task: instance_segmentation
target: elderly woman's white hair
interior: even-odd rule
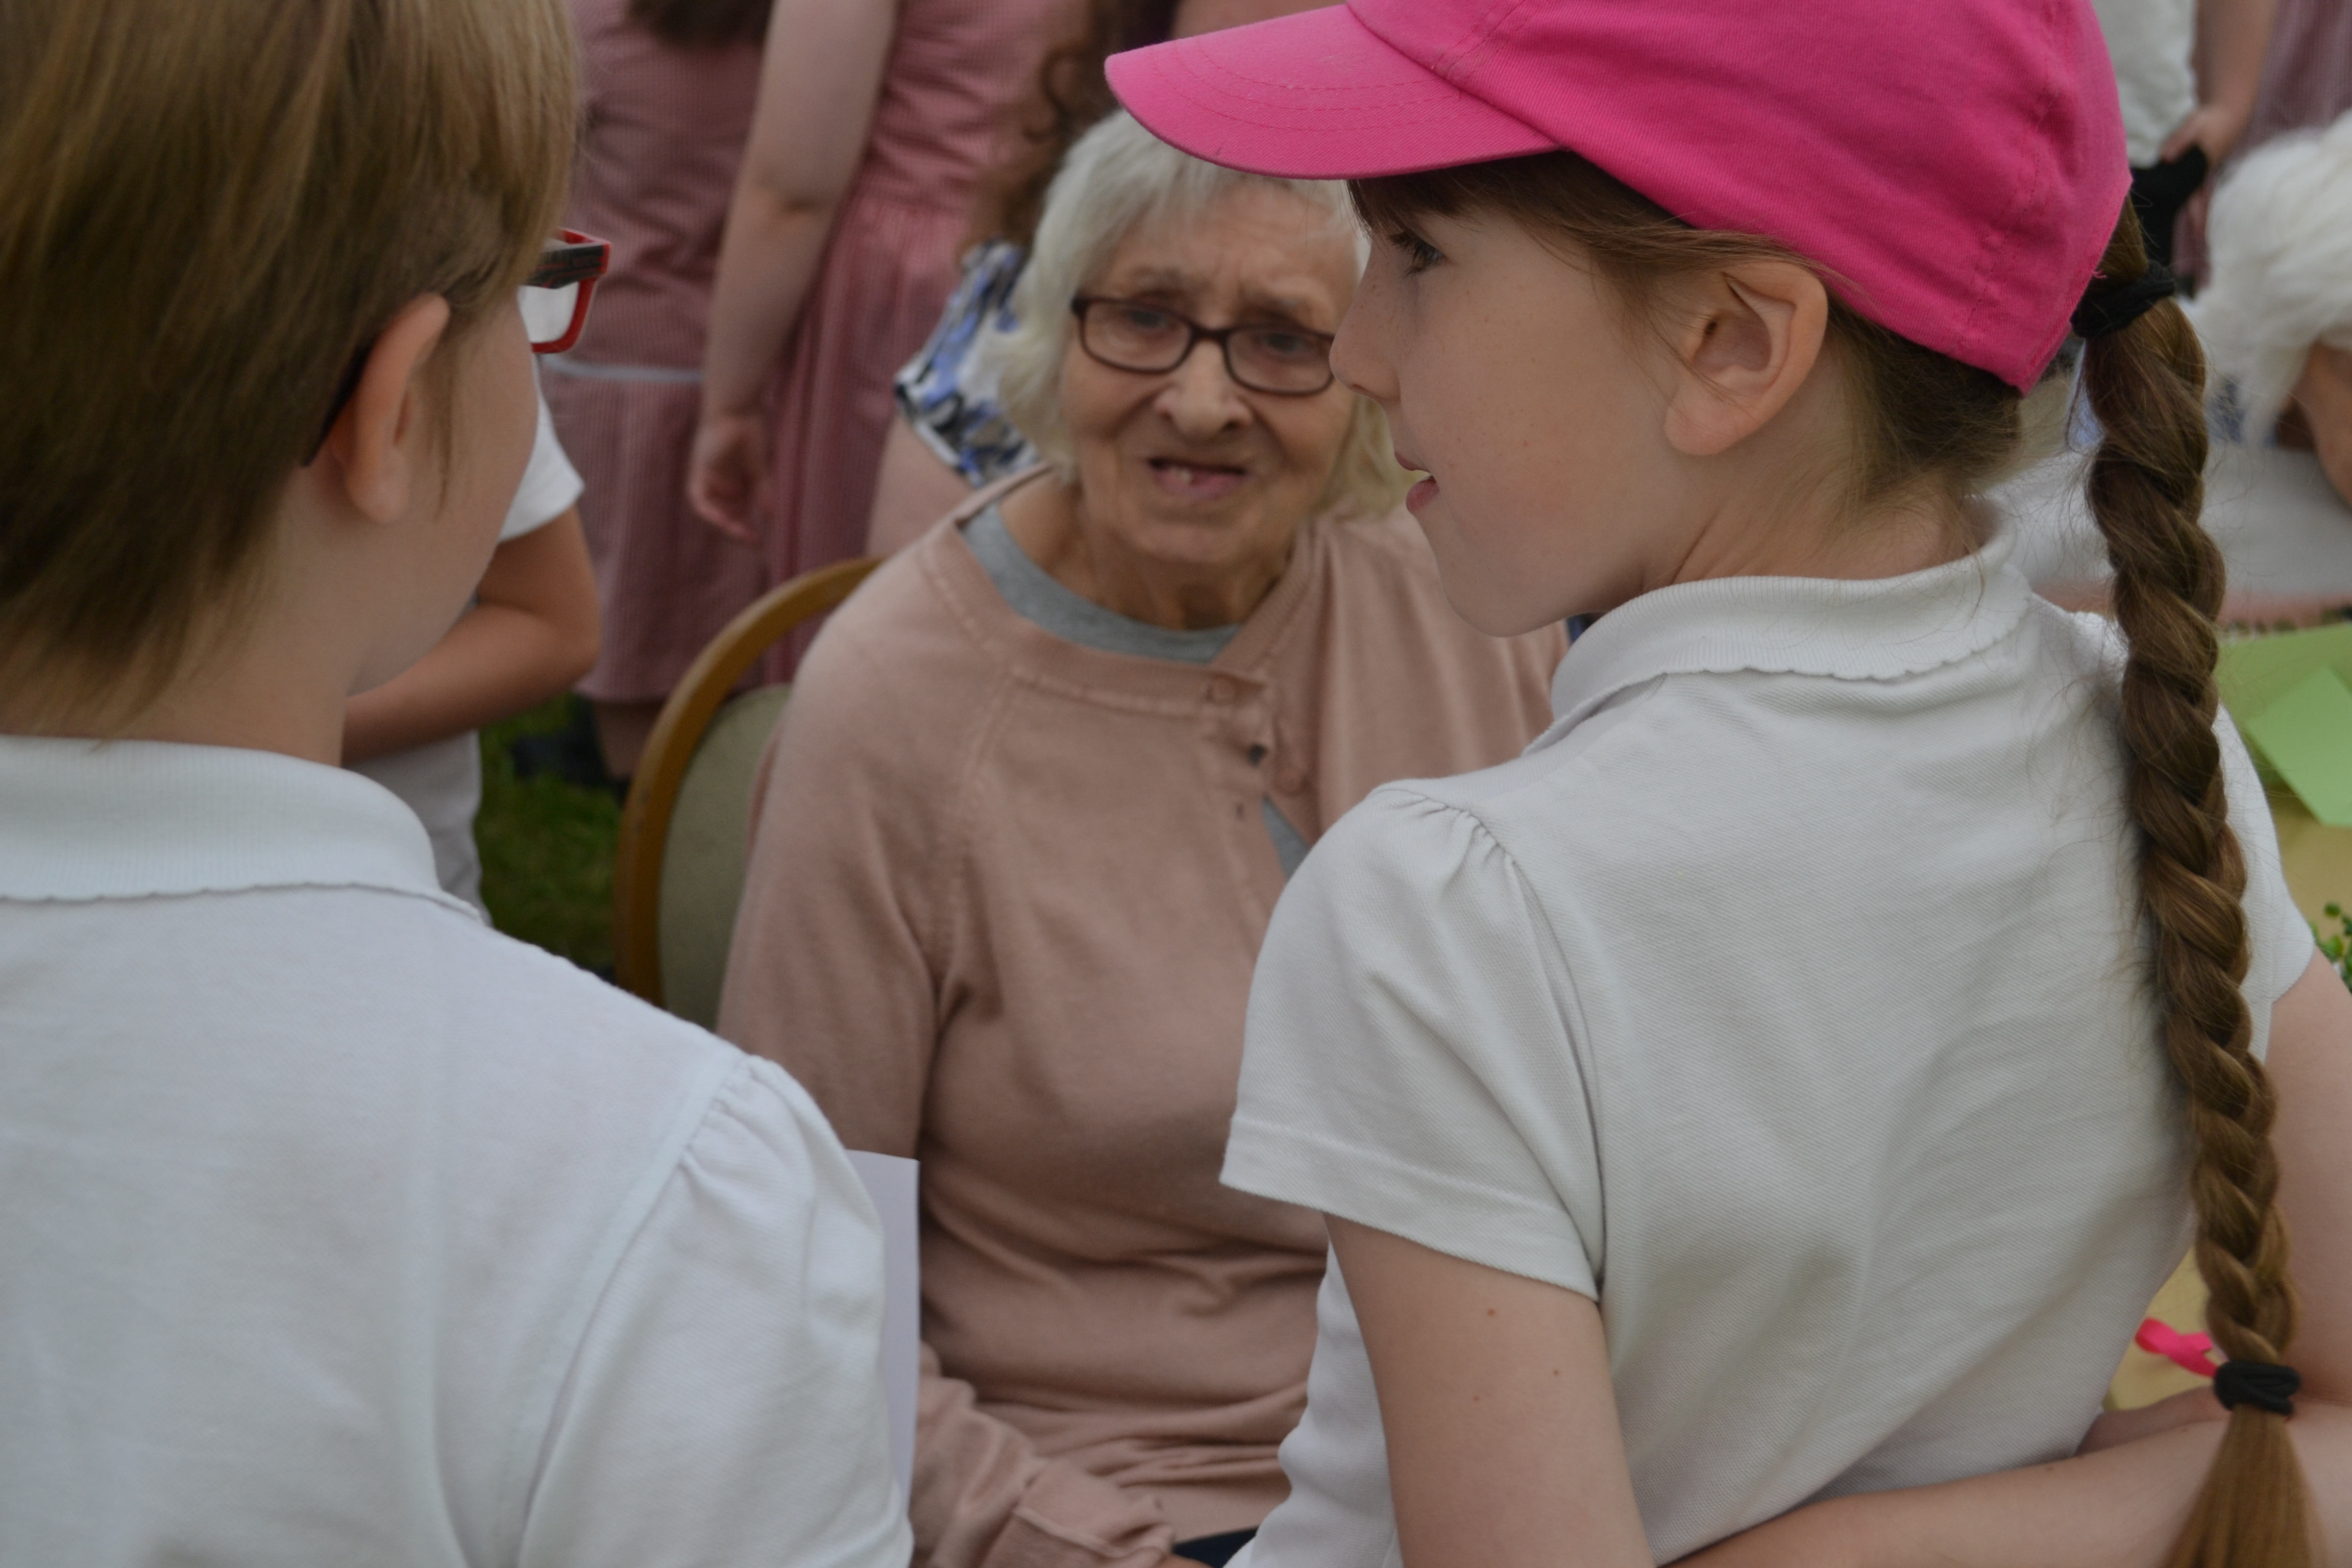
[[[2315,342],[2352,351],[2352,113],[2322,131],[2279,138],[2250,154],[2215,193],[2208,223],[2210,281],[2193,304],[2192,314],[2215,372],[2214,395],[2221,395],[2224,381],[2232,385],[2247,440],[2267,438],[2284,409]]]
[[[1294,193],[1351,237],[1360,267],[1368,247],[1341,182],[1273,179],[1231,171],[1192,157],[1159,140],[1122,110],[1096,125],[1072,146],[1048,191],[1030,256],[1012,297],[1013,329],[988,328],[975,348],[997,376],[1000,402],[1009,418],[1066,483],[1076,480],[1075,457],[1061,411],[1061,374],[1076,322],[1069,303],[1109,261],[1127,237],[1148,219],[1192,217],[1230,191],[1253,185],[1274,185]],[[1359,396],[1335,470],[1318,509],[1375,516],[1395,507],[1404,478],[1393,461],[1390,436],[1378,405]]]

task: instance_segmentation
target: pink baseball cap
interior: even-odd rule
[[[1906,338],[2029,389],[2057,349],[2121,213],[2130,180],[2114,72],[2089,0],[1349,0],[1346,4],[1125,53],[1108,61],[1110,83],[1128,110],[1162,139],[1205,160],[1252,173],[1302,178],[1366,178],[1569,148],[1694,226],[1769,237],[1822,267],[1853,309]]]

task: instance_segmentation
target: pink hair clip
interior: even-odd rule
[[[2135,1337],[2135,1343],[2143,1350],[2164,1358],[2200,1377],[2212,1378],[2217,1369],[2210,1358],[2211,1339],[2204,1333],[2187,1334],[2155,1318],[2145,1319]]]

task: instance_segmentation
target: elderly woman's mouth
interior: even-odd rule
[[[1215,500],[1228,493],[1248,479],[1247,469],[1237,466],[1199,463],[1171,458],[1152,458],[1147,461],[1158,486],[1166,493],[1186,500]]]

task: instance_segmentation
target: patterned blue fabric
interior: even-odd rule
[[[973,247],[962,259],[962,278],[931,337],[894,379],[895,394],[900,409],[936,455],[976,487],[1033,465],[1036,458],[1025,438],[1007,421],[998,403],[994,376],[974,363],[972,349],[984,326],[1008,331],[1015,323],[1009,300],[1026,257],[1024,248],[1003,240],[991,240]]]

